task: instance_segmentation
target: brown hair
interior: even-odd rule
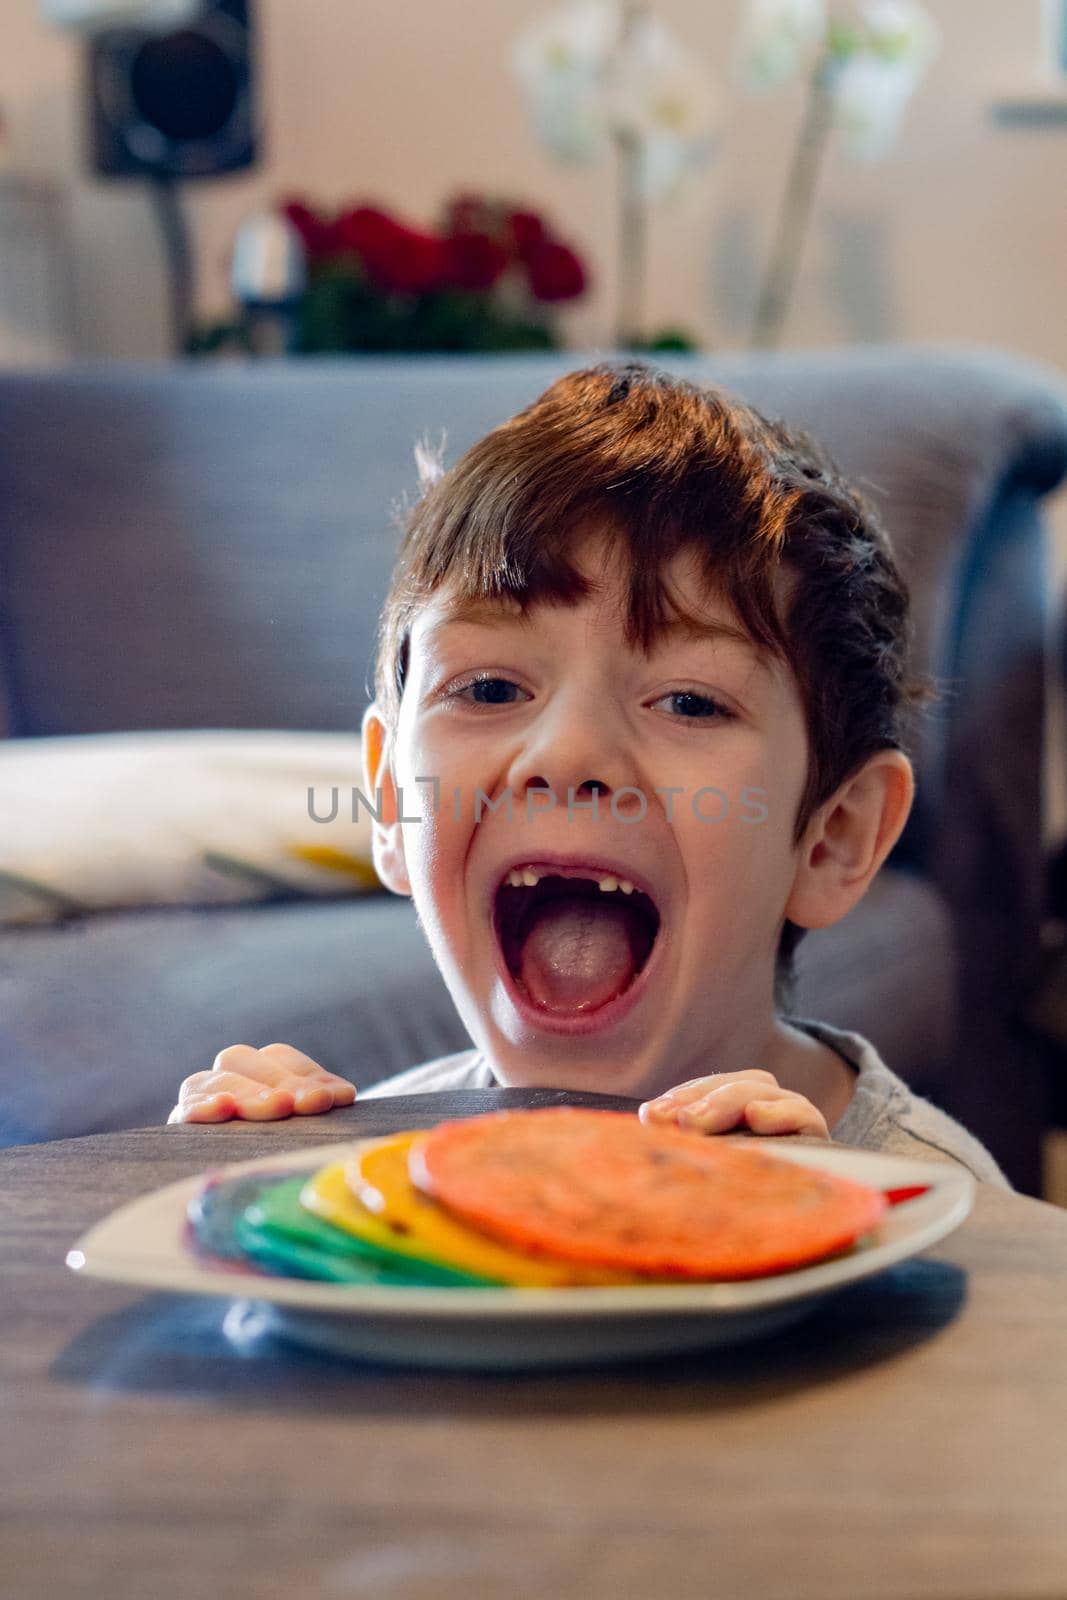
[[[419,606],[447,580],[466,599],[511,599],[525,610],[538,601],[577,602],[589,587],[571,560],[575,535],[590,517],[608,517],[624,550],[628,583],[627,640],[648,649],[669,616],[662,569],[680,549],[696,551],[704,583],[729,601],[752,640],[791,666],[805,707],[810,761],[793,831],[797,844],[816,809],[878,749],[904,747],[908,709],[934,693],[930,683],[909,679],[909,594],[877,516],[812,439],[717,389],[701,387],[636,361],[575,371],[554,383],[535,402],[480,440],[429,487],[411,511],[380,627],[374,691],[386,722],[395,727],[407,670],[410,627]],[[782,1008],[792,1000],[794,952],[805,930],[785,920],[776,959],[776,1003]],[[795,576],[783,618],[778,612],[773,582],[783,565]]]

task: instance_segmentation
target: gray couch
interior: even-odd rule
[[[356,730],[365,701],[374,632],[396,542],[389,514],[414,486],[413,441],[447,428],[449,458],[585,357],[378,359],[187,368],[98,368],[0,377],[0,731],[13,738],[118,730],[224,727]],[[1040,822],[1048,584],[1039,504],[1067,467],[1065,396],[1054,373],[983,351],[872,349],[815,356],[670,359],[672,368],[725,382],[765,409],[814,429],[884,511],[914,591],[921,662],[950,683],[948,700],[917,731],[917,809],[890,864],[849,919],[803,942],[799,1013],[865,1031],[896,1069],[980,1134],[1020,1186],[1036,1191],[1048,1063],[1019,1020],[1037,955],[1044,883]],[[222,1043],[290,1040],[364,1086],[410,1063],[468,1043],[405,901],[382,897],[96,915],[48,928],[0,932],[0,1143],[27,1142],[164,1121],[181,1077],[208,1064]]]

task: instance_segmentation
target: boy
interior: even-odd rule
[[[960,1162],[981,1178],[1007,1186],[990,1154],[949,1117],[909,1092],[861,1036],[788,1016],[794,952],[806,929],[834,924],[858,903],[902,831],[913,800],[913,770],[903,747],[905,714],[931,691],[907,677],[908,595],[878,521],[813,442],[728,397],[635,363],[576,371],[470,449],[446,474],[422,451],[424,493],[410,519],[381,623],[374,702],[363,717],[364,792],[375,807],[374,864],[389,890],[413,896],[418,918],[476,1048],[402,1073],[364,1093],[382,1095],[448,1087],[544,1085],[638,1096],[643,1121],[674,1123],[701,1133],[807,1134],[868,1148]],[[268,1120],[352,1102],[354,1088],[287,1045],[235,1046],[184,1083],[170,1121]]]

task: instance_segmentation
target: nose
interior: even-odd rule
[[[514,799],[522,805],[531,790],[551,790],[558,806],[565,807],[570,793],[575,800],[609,802],[619,790],[638,786],[625,729],[618,724],[603,696],[593,696],[588,691],[559,694],[528,729],[526,739],[511,764],[507,780]]]

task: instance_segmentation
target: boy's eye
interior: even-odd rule
[[[457,685],[449,694],[449,699],[462,699],[471,696],[469,703],[484,705],[515,704],[510,691],[515,691],[516,695],[524,692],[512,681],[502,677],[484,676]]]
[[[661,697],[655,704],[674,702],[675,713],[683,720],[695,721],[700,720],[729,719],[734,714],[714,699],[694,691],[673,691]]]

